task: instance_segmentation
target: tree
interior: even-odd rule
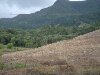
[[[11,38],[11,34],[3,33],[0,37],[0,43],[4,44],[5,45],[9,43],[10,43]]]

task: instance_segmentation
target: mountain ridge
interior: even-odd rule
[[[44,25],[55,25],[59,24],[68,26],[73,25],[78,25],[82,22],[88,23],[92,23],[96,21],[96,22],[100,21],[100,12],[99,8],[100,6],[100,2],[99,0],[95,0],[79,1],[75,1],[61,0],[57,0],[52,6],[45,8],[35,13],[19,15],[13,18],[9,19],[1,19],[0,22],[1,28],[7,28],[5,27],[11,28],[9,27],[14,28],[31,28],[38,27]]]

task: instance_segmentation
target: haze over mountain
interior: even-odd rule
[[[38,27],[44,25],[58,25],[56,24],[64,25],[68,25],[66,26],[73,25],[80,25],[82,23],[87,23],[91,24],[96,23],[100,21],[100,8],[99,10],[100,4],[100,0],[95,0],[79,1],[75,1],[61,0],[57,0],[53,5],[47,8],[41,10],[35,13],[29,14],[21,14],[13,18],[9,19],[0,19],[0,28],[31,28]]]

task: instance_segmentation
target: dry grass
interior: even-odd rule
[[[67,41],[66,40],[59,42],[51,44],[35,49],[30,49],[27,51],[22,51],[13,53],[5,54],[2,56],[3,60],[4,63],[6,64],[18,62],[19,63],[33,64],[33,62],[35,62],[43,65],[44,66],[48,66],[45,70],[44,68],[44,73],[46,70],[50,70],[52,66],[53,68],[55,65],[58,70],[57,66],[68,65],[72,65],[76,68],[78,69],[83,68],[96,67],[97,69],[100,65],[100,30],[98,30],[93,32],[92,32],[75,38],[71,40]],[[22,75],[20,74],[12,74],[15,75]],[[40,66],[39,69],[41,69]],[[55,70],[54,67],[53,70]],[[39,72],[41,72],[40,70]],[[63,73],[62,75],[64,75]],[[43,67],[42,68],[43,70]]]

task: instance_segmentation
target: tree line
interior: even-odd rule
[[[35,48],[40,47],[44,45],[49,44],[63,40],[65,40],[73,38],[79,35],[80,35],[96,30],[100,28],[100,24],[96,23],[98,24],[91,24],[93,25],[89,24],[83,23],[78,26],[72,26],[56,25],[47,25],[34,29],[29,30],[17,29],[13,30],[15,29],[1,29],[0,32],[0,44],[3,45],[7,45],[9,49],[10,48],[13,46],[18,47],[20,47]],[[1,47],[2,49],[2,46]]]

